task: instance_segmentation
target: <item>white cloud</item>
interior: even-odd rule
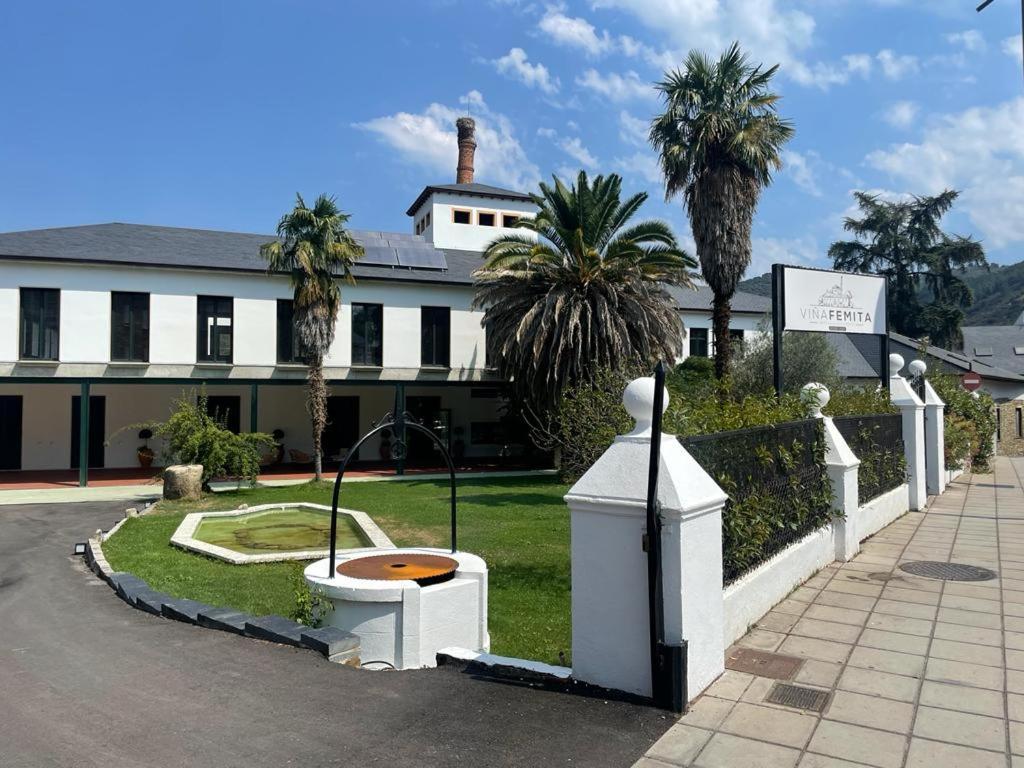
[[[948,34],[944,37],[951,45],[961,46],[968,51],[983,51],[986,47],[986,43],[981,31],[974,29],[970,29],[955,33]]]
[[[518,81],[532,88],[536,87],[543,92],[550,95],[558,92],[560,85],[558,78],[553,78],[547,68],[541,63],[531,64],[526,53],[522,48],[514,47],[506,55],[491,62],[499,73]]]
[[[879,63],[886,78],[893,80],[898,80],[910,74],[916,73],[919,69],[919,63],[917,57],[910,55],[899,55],[888,49],[883,49],[877,54],[876,58]]]
[[[806,235],[795,238],[755,237],[752,240],[752,254],[751,263],[746,272],[745,277],[754,277],[770,271],[772,264],[779,263],[808,266],[823,266],[827,260],[825,249],[821,248],[813,237]]]
[[[538,24],[539,29],[556,43],[570,47],[581,49],[591,56],[599,55],[610,50],[613,44],[607,30],[599,35],[594,26],[584,19],[579,17],[568,17],[561,8],[549,7],[547,11]]]
[[[901,128],[908,128],[913,124],[919,112],[919,106],[916,102],[903,100],[895,102],[887,107],[882,116],[884,121],[894,127]]]
[[[869,165],[886,172],[916,194],[934,194],[946,188],[962,190],[958,206],[990,244],[998,248],[1014,242],[1024,241],[1024,97],[987,107],[976,107],[957,113],[933,116],[919,143],[894,144],[887,149],[871,152],[865,160]]]
[[[1022,35],[1016,35],[1004,39],[1001,44],[1001,48],[1004,53],[1020,61],[1024,59],[1024,47],[1022,47]]]
[[[645,146],[648,141],[649,126],[648,122],[635,117],[626,110],[621,110],[619,117],[619,122],[620,128],[619,135],[622,140],[627,143],[639,146]]]
[[[474,90],[461,97],[457,108],[433,102],[420,113],[401,112],[376,118],[354,125],[373,134],[381,141],[395,149],[404,161],[415,164],[453,179],[457,158],[457,143],[454,120],[467,113],[475,118],[478,147],[475,156],[476,179],[480,181],[489,182],[522,190],[534,187],[540,178],[539,168],[530,161],[516,137],[510,121],[507,117],[490,109],[479,92]]]
[[[822,192],[817,182],[815,171],[811,165],[817,161],[817,155],[813,152],[803,155],[798,152],[790,150],[783,150],[782,155],[784,171],[791,177],[793,181],[801,190],[815,197],[820,197]]]
[[[613,162],[615,168],[624,174],[639,177],[651,184],[661,185],[665,182],[657,159],[652,153],[637,152],[627,157],[616,157]]]
[[[583,167],[589,169],[595,169],[598,164],[598,160],[582,143],[580,137],[563,137],[556,142],[558,147],[567,154],[574,159]]]
[[[601,95],[614,102],[623,102],[639,99],[651,99],[655,97],[656,93],[652,85],[641,80],[635,71],[629,71],[624,74],[613,73],[603,74],[592,68],[585,71],[582,76],[576,79],[576,83],[581,86]]]

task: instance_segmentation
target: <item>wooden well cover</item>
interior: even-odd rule
[[[336,570],[339,574],[353,578],[372,580],[412,580],[423,586],[440,583],[453,578],[458,567],[458,562],[452,558],[436,555],[416,553],[377,555],[351,559],[337,566]]]

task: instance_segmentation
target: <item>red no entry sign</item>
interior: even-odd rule
[[[962,386],[969,391],[975,391],[981,386],[982,380],[980,375],[973,372],[963,374],[962,379]]]

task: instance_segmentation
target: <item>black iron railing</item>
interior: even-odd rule
[[[728,584],[791,544],[832,521],[832,490],[824,464],[825,448],[821,422],[817,418],[799,421],[692,437],[680,438],[680,442],[729,495],[723,514],[723,579]]]
[[[854,454],[861,462],[858,472],[858,503],[863,504],[892,489],[906,482],[906,463],[902,430],[902,417],[900,413],[836,417],[834,423]]]

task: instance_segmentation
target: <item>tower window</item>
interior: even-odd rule
[[[516,226],[520,218],[518,215],[505,213],[506,214],[502,214],[502,226],[506,228],[511,228]]]
[[[453,209],[453,222],[456,224],[464,224],[466,225],[471,224],[471,211],[466,209]]]
[[[478,226],[494,227],[496,224],[496,214],[488,212],[478,212]]]

